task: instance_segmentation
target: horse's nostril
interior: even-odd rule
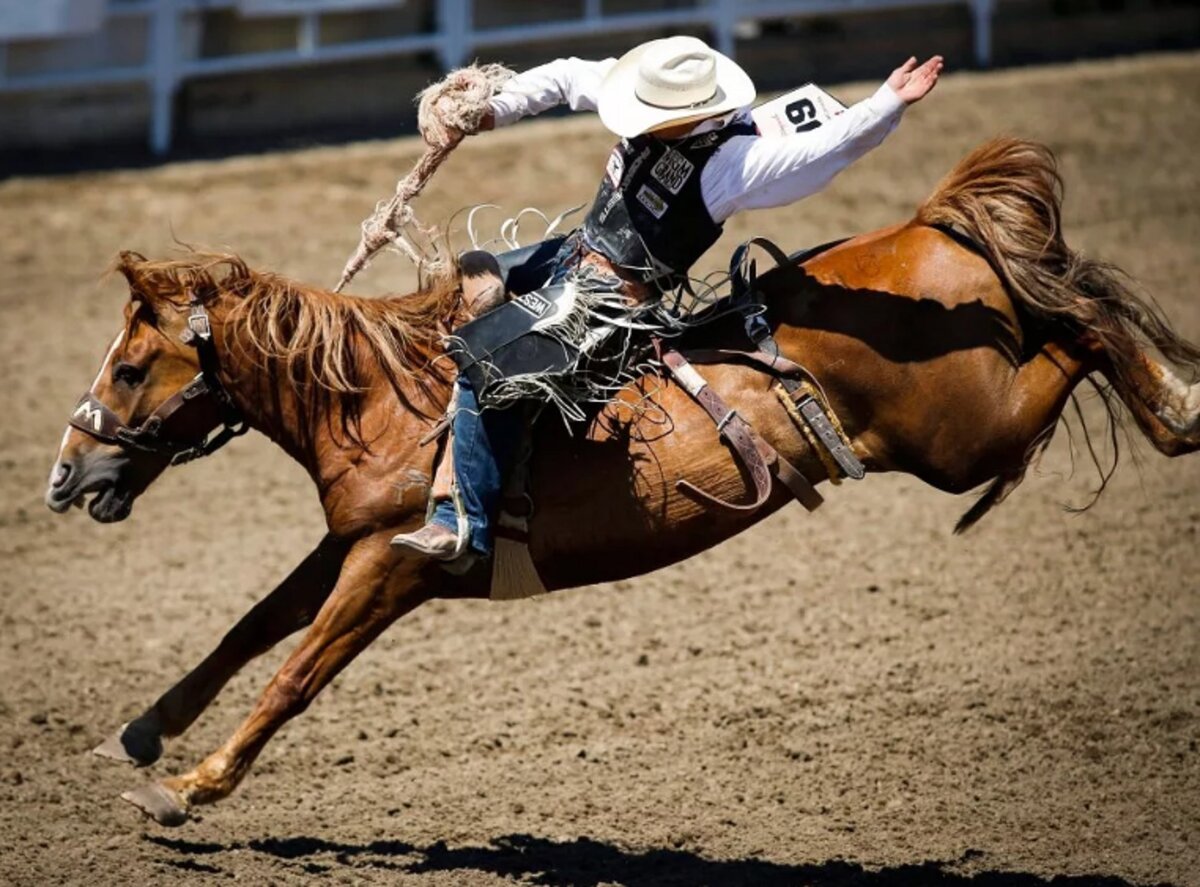
[[[70,464],[65,462],[59,462],[55,467],[51,479],[51,485],[56,488],[61,486],[67,482],[72,472],[72,468]]]

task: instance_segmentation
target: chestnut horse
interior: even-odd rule
[[[203,661],[96,752],[144,767],[160,757],[162,739],[186,731],[241,665],[305,626],[307,633],[228,741],[188,773],[145,785],[123,796],[162,824],[180,824],[193,807],[231,794],[267,741],[397,618],[432,598],[488,595],[488,580],[477,572],[455,578],[427,560],[397,555],[388,541],[424,518],[436,447],[419,443],[443,411],[451,378],[439,342],[460,312],[460,290],[453,279],[426,281],[418,293],[386,300],[337,295],[247,268],[236,256],[195,254],[160,262],[123,252],[117,264],[131,288],[122,328],[64,438],[45,501],[60,513],[91,494],[90,513],[97,521],[118,521],[179,451],[238,414],[306,467],[318,489],[329,532],[291,575],[246,614]],[[1061,181],[1048,148],[1008,138],[986,143],[962,161],[910,221],[849,240],[795,268],[774,270],[758,280],[782,354],[816,373],[857,454],[870,472],[904,471],[952,494],[989,484],[958,527],[970,526],[1018,485],[1031,458],[1048,439],[1077,383],[1094,373],[1104,379],[1157,449],[1172,456],[1200,448],[1200,389],[1146,354],[1150,346],[1192,376],[1200,366],[1200,350],[1182,339],[1111,268],[1072,253],[1060,234]],[[535,444],[531,554],[546,587],[556,589],[638,575],[698,553],[755,523],[790,500],[780,488],[758,512],[712,511],[676,486],[683,479],[726,499],[747,501],[748,481],[705,413],[675,384],[651,375],[631,385],[574,439],[555,422],[540,423]],[[826,473],[759,370],[732,364],[703,367],[710,384],[784,456],[814,481]],[[740,346],[736,330],[716,324],[700,333],[705,340]]]

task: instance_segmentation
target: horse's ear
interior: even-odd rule
[[[141,269],[146,263],[145,257],[133,251],[123,250],[119,254],[112,268],[124,276],[130,289],[131,297],[137,300],[146,301],[150,293],[146,278]]]
[[[166,306],[157,283],[148,267],[151,263],[140,253],[124,250],[119,255],[114,265],[114,270],[119,271],[128,283],[131,300],[145,308],[144,318],[151,321],[160,316]]]

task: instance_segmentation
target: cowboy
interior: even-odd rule
[[[757,92],[749,76],[735,62],[694,37],[676,36],[644,43],[617,59],[587,61],[576,58],[559,59],[511,78],[493,98],[478,130],[489,130],[564,104],[575,110],[598,110],[602,124],[622,139],[611,154],[595,201],[581,229],[569,239],[573,257],[619,278],[630,301],[648,300],[686,279],[687,270],[719,238],[724,221],[738,211],[787,205],[823,189],[837,173],[881,143],[897,125],[905,108],[927,95],[936,84],[944,62],[938,55],[918,66],[915,56],[896,69],[876,92],[814,130],[781,137],[759,137],[749,113]],[[499,504],[503,472],[519,437],[523,412],[515,409],[481,409],[479,394],[460,372],[454,418],[454,470],[467,520],[468,538],[460,539],[454,502],[439,503],[428,523],[416,532],[395,536],[392,545],[440,560],[452,560],[468,548],[477,555],[488,557],[492,548],[492,523]],[[498,264],[475,252],[463,264],[464,296],[477,317],[504,300],[505,290]]]

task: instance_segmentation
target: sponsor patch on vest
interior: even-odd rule
[[[600,211],[598,215],[598,221],[602,224],[606,222],[610,214],[615,207],[622,199],[622,192],[618,190],[612,192],[604,206]]]
[[[666,211],[668,206],[665,200],[648,186],[643,183],[636,196],[638,201],[656,218],[661,218]]]
[[[694,138],[688,143],[688,150],[699,150],[709,147],[717,142],[721,134],[719,131],[713,131]]]
[[[536,319],[541,319],[548,313],[551,308],[551,303],[546,299],[534,292],[513,297],[512,301]]]
[[[624,170],[624,161],[620,147],[616,147],[611,153],[606,166],[606,173],[613,187],[619,187]]]
[[[651,170],[651,177],[660,183],[673,194],[678,194],[696,166],[676,150],[670,149],[655,163]]]
[[[631,182],[639,169],[650,155],[650,147],[643,147],[630,163],[626,171],[626,179]]]

